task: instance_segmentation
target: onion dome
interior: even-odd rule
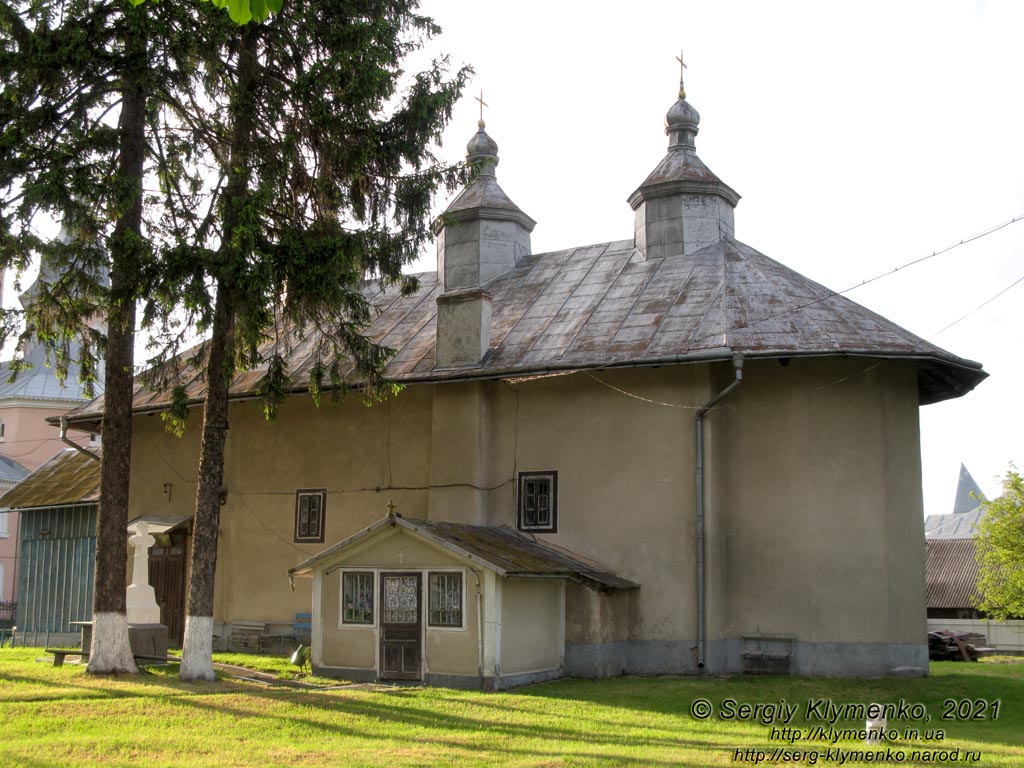
[[[478,166],[478,173],[490,175],[494,175],[494,168],[498,162],[498,144],[485,132],[485,122],[481,119],[478,123],[478,131],[471,139],[467,145],[467,162],[472,166]]]

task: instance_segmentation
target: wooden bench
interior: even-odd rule
[[[310,645],[312,626],[312,613],[296,613],[293,627],[294,637],[299,644]]]
[[[81,656],[83,661],[88,660],[89,654],[81,649],[57,649],[45,648],[43,652],[54,656],[54,667],[62,667],[66,656]]]
[[[80,656],[83,661],[87,661],[90,655],[81,649],[55,649],[45,648],[44,652],[54,656],[54,667],[62,667],[67,656]],[[163,657],[141,654],[134,654],[135,661],[147,661],[164,663],[169,662],[177,662],[181,659],[170,656]]]

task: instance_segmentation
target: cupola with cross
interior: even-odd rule
[[[467,161],[476,176],[459,194],[435,223],[434,230],[437,239],[438,281],[442,294],[437,298],[438,311],[436,345],[436,368],[449,368],[478,365],[488,351],[490,342],[491,298],[484,287],[492,280],[518,264],[531,253],[531,232],[536,224],[505,193],[498,184],[495,171],[498,161],[498,145],[486,132],[483,117],[483,94],[481,90],[478,130],[467,145]]]
[[[734,235],[734,208],[741,197],[713,173],[696,154],[695,137],[699,129],[700,115],[686,99],[683,74],[686,67],[680,54],[680,83],[677,102],[669,109],[665,119],[666,133],[669,137],[668,153],[627,201],[635,212],[634,244],[647,259],[692,253],[708,245]]]

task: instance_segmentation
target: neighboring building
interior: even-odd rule
[[[66,449],[49,460],[3,497],[0,502],[21,515],[19,581],[23,590],[17,608],[17,625],[20,638],[31,644],[65,642],[76,643],[80,637],[72,622],[91,621],[96,539],[96,518],[100,495],[100,449],[89,450],[96,459],[74,449]],[[149,580],[161,610],[161,622],[168,627],[169,640],[180,643],[184,620],[184,591],[191,516],[164,517],[150,516],[145,518],[149,532],[157,538],[149,557]],[[129,522],[128,533],[133,534],[140,517]],[[128,577],[131,581],[132,558],[128,558]]]
[[[981,503],[987,499],[965,465],[961,464],[953,510],[951,514],[931,515],[925,518],[926,556],[926,595],[928,619],[978,619],[981,615],[976,608],[978,568],[975,555],[975,537],[986,512]]]
[[[0,494],[65,448],[58,430],[46,420],[60,416],[84,403],[85,389],[78,381],[78,368],[72,364],[63,383],[58,380],[42,345],[30,343],[24,351],[25,369],[19,371],[12,382],[10,361],[0,361]],[[18,544],[19,516],[17,512],[2,511],[6,505],[0,498],[0,600],[17,601]],[[41,280],[51,282],[56,278],[52,265],[44,264],[38,278],[19,298],[26,310],[35,302]],[[98,444],[98,434],[78,434],[72,436],[78,445]],[[101,382],[95,389],[102,392]]]
[[[986,499],[984,494],[964,464],[961,464],[955,500],[952,514],[930,515],[925,518],[925,539],[971,539],[976,535],[978,526],[985,515],[985,511],[981,505]]]
[[[242,372],[232,387],[215,599],[216,620],[289,623],[295,612],[313,610],[313,667],[321,674],[495,687],[564,675],[600,676],[627,673],[725,673],[751,669],[822,675],[886,675],[901,667],[927,670],[918,406],[962,396],[986,377],[980,365],[948,353],[734,239],[733,211],[740,197],[709,170],[694,152],[699,116],[682,94],[667,114],[668,155],[628,199],[636,215],[631,239],[536,255],[530,248],[534,221],[516,206],[496,182],[497,147],[482,126],[467,148],[481,175],[453,201],[437,226],[438,272],[420,275],[420,289],[410,297],[368,286],[378,311],[369,334],[396,351],[387,370],[406,389],[372,409],[353,399],[318,409],[300,392],[286,401],[272,424],[253,402],[264,372]],[[194,503],[201,416],[197,411],[181,440],[167,434],[157,414],[168,404],[168,393],[136,392],[130,504],[134,515],[190,515]],[[315,345],[297,340],[286,362],[298,388],[308,379]],[[97,402],[72,414],[76,428],[96,432],[102,415]],[[739,378],[743,383],[706,414],[702,411]],[[195,404],[203,397],[200,381],[186,371]],[[695,439],[697,414],[704,421],[702,440]]]
[[[926,590],[927,614],[929,619],[977,619],[982,617],[976,607],[978,598],[977,585],[979,570],[976,559],[975,540],[971,538],[928,538],[926,542]]]
[[[21,642],[39,645],[50,643],[76,643],[79,638],[77,628],[70,622],[91,621],[95,555],[96,519],[99,497],[100,463],[79,451],[69,448],[52,457],[0,500],[6,508],[17,511],[21,515],[19,577],[21,592],[17,607],[16,622]]]

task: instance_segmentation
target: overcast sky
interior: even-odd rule
[[[667,151],[662,119],[675,98],[680,70],[674,56],[685,49],[687,99],[701,114],[697,153],[718,176],[743,196],[735,214],[737,239],[832,289],[841,290],[1024,214],[1024,44],[1024,2],[864,1],[853,4],[814,2],[635,2],[613,4],[559,0],[425,0],[422,7],[445,31],[432,47],[474,67],[476,75],[445,136],[443,156],[459,160],[476,127],[478,105],[471,97],[484,89],[486,129],[499,145],[498,180],[506,192],[537,224],[532,240],[535,253],[632,237],[632,212],[625,200]],[[1024,282],[948,330],[937,332],[1024,276],[1024,225],[1023,221],[856,290],[847,296],[953,353],[983,363],[990,377],[964,398],[924,407],[920,413],[925,513],[951,512],[960,463],[964,462],[988,496],[998,495],[1009,462],[1023,466],[1022,345]],[[420,268],[436,268],[431,254]]]

